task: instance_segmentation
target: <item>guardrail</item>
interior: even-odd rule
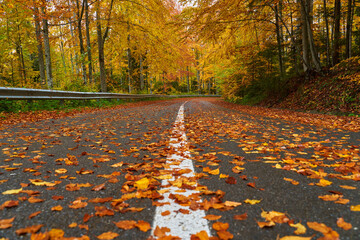
[[[169,98],[176,97],[204,97],[208,96],[215,97],[220,97],[220,95],[169,95],[147,94],[124,94],[114,93],[92,92],[82,92],[68,91],[50,90],[40,89],[20,88],[16,88],[0,87],[0,99],[27,100],[52,100],[77,100],[100,99],[138,99],[142,98],[169,97]]]

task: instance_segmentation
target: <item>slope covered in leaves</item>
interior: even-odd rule
[[[360,57],[355,57],[347,60],[343,61],[332,68],[328,74],[324,76],[319,76],[308,81],[307,83],[296,86],[292,86],[288,89],[296,89],[278,104],[276,104],[272,101],[267,100],[263,104],[267,105],[271,104],[273,107],[286,108],[297,110],[313,110],[321,112],[337,114],[348,114],[352,113],[356,115],[360,114]],[[291,84],[296,85],[296,83],[288,83]]]

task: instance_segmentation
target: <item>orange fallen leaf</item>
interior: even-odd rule
[[[161,228],[158,226],[157,225],[154,231],[154,235],[159,238],[161,238],[167,235],[166,234],[166,233],[171,231],[170,230],[170,229],[166,227],[161,227]]]
[[[308,227],[316,231],[320,232],[324,235],[325,239],[332,240],[338,240],[339,238],[339,234],[331,228],[322,223],[312,222],[307,222]]]
[[[41,224],[39,225],[35,225],[28,227],[19,229],[15,231],[17,235],[23,235],[29,233],[35,233],[39,231],[43,225]]]
[[[53,211],[62,211],[63,207],[60,205],[58,205],[53,207],[50,209]]]
[[[353,190],[358,189],[356,187],[345,185],[340,185],[340,187],[346,189]]]
[[[75,222],[73,222],[67,226],[70,228],[78,227],[76,226],[79,225]]]
[[[350,230],[352,228],[352,224],[350,223],[345,222],[343,218],[338,218],[337,222],[337,226],[345,230]]]
[[[65,233],[62,229],[51,229],[48,233],[50,237],[50,239],[62,239]]]
[[[19,202],[20,201],[10,200],[5,202],[0,206],[0,210],[4,209],[5,208],[10,208],[18,206]]]
[[[230,207],[236,207],[240,205],[241,205],[243,204],[239,202],[229,201],[225,201],[224,204],[225,206]]]
[[[147,222],[142,220],[140,220],[134,225],[141,231],[146,232],[151,229],[151,227],[150,223]]]
[[[41,212],[42,211],[39,211],[35,212],[29,215],[29,219],[30,219],[40,214]]]
[[[105,183],[98,185],[92,188],[91,190],[94,191],[99,191],[105,189]]]
[[[61,168],[59,169],[57,169],[56,168],[55,173],[60,174],[62,174],[67,173],[67,169]]]
[[[284,178],[286,177],[282,178],[286,181],[290,182],[294,185],[298,185],[299,183],[299,182],[290,178]]]
[[[37,198],[33,196],[32,196],[27,200],[31,203],[37,203],[42,202],[45,200],[38,198]]]
[[[206,231],[203,230],[196,234],[191,236],[191,240],[209,240],[209,237]]]
[[[205,215],[207,216],[203,217],[204,219],[211,220],[217,220],[221,218],[223,216],[217,215]]]
[[[113,222],[117,227],[121,229],[128,230],[134,228],[135,228],[136,222],[137,221],[129,220],[123,220],[125,221]]]
[[[334,201],[338,200],[341,196],[337,194],[330,194],[332,195],[327,195],[319,196],[317,197],[325,201]]]
[[[111,240],[119,236],[119,235],[120,234],[116,233],[110,231],[108,232],[102,233],[101,235],[97,236],[98,239],[103,240]]]
[[[83,202],[79,199],[74,201],[73,201],[71,205],[69,205],[70,208],[75,209],[83,208],[87,206],[88,204],[87,202]]]
[[[230,233],[230,232],[223,230],[219,231],[218,230],[217,234],[221,240],[228,240],[233,238],[233,234]]]
[[[162,212],[161,215],[164,216],[170,215],[170,211],[167,210],[167,211]]]
[[[12,222],[14,221],[15,217],[8,219],[0,219],[0,229],[6,229],[12,227]]]
[[[215,223],[214,222],[212,226],[213,228],[213,229],[217,231],[226,230],[229,228],[229,224],[228,223],[216,222]]]
[[[275,226],[275,223],[271,221],[272,222],[257,222],[257,223],[260,228],[269,227]]]
[[[247,217],[247,213],[243,213],[245,214],[238,215],[234,215],[233,219],[234,218],[236,220],[246,220],[248,216]]]

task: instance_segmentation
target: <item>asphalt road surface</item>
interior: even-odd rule
[[[194,99],[162,101],[147,105],[97,111],[63,118],[0,126],[0,239],[210,239],[360,239],[360,172],[359,153],[360,133],[298,123],[246,113],[218,105],[216,99]]]

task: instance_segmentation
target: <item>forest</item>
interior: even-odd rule
[[[273,94],[287,94],[295,83],[303,83],[316,76],[324,76],[330,72],[344,60],[344,67],[351,63],[358,64],[360,51],[360,13],[359,2],[352,0],[174,0],[2,0],[0,6],[0,86],[69,90],[74,91],[93,91],[126,93],[199,94],[221,94],[229,100],[237,101],[253,99],[258,100]],[[356,77],[352,81],[358,81]]]

